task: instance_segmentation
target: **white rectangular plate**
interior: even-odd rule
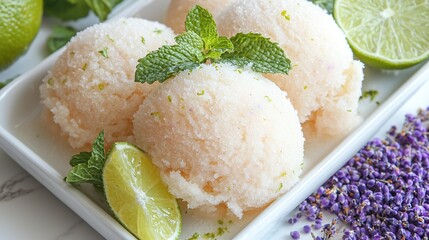
[[[54,135],[43,118],[43,111],[39,96],[39,88],[42,79],[58,57],[61,51],[49,57],[38,65],[15,80],[0,92],[0,146],[25,169],[106,238],[111,239],[134,239],[108,212],[103,200],[103,195],[90,187],[85,187],[78,189],[67,184],[62,180],[70,168],[68,161],[72,155],[76,153],[60,136]],[[295,207],[327,179],[338,169],[362,146],[372,137],[387,119],[399,109],[402,104],[422,86],[429,73],[429,64],[421,64],[413,68],[395,73],[389,72],[382,72],[366,68],[365,73],[365,78],[363,90],[378,90],[380,94],[376,98],[382,105],[366,100],[361,101],[359,112],[365,120],[356,130],[344,139],[333,139],[327,142],[306,143],[304,171],[300,182],[285,194],[265,209],[257,212],[247,213],[243,220],[234,220],[227,233],[218,238],[231,239],[266,239]],[[216,232],[218,227],[217,219],[204,218],[189,211],[183,211],[183,221],[182,239],[186,239],[197,233]],[[118,15],[125,16],[140,16],[153,20],[162,20],[169,0],[158,0],[146,5],[142,2],[124,10]],[[425,84],[425,94],[429,94],[429,85]]]

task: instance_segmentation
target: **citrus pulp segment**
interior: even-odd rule
[[[106,197],[109,204],[116,216],[127,229],[140,239],[151,239],[155,240],[168,239],[177,239],[181,230],[181,214],[176,200],[168,191],[167,187],[162,180],[157,167],[153,165],[148,155],[138,148],[127,143],[115,143],[112,148],[107,158],[103,171],[103,180]]]

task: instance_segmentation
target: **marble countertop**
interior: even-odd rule
[[[16,240],[33,239],[57,240],[78,239],[90,239],[95,240],[104,238],[59,200],[23,169],[0,148],[0,239],[12,239]]]

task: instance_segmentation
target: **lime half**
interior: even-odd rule
[[[374,67],[388,69],[397,69],[409,67],[418,63],[429,57],[429,2],[425,0],[336,0],[334,8],[334,16],[338,24],[345,34],[349,42],[357,57],[367,64]]]
[[[166,185],[162,180],[158,169],[152,163],[148,155],[138,148],[127,143],[116,143],[113,146],[107,158],[103,171],[103,180],[106,197],[109,204],[116,216],[123,225],[139,239],[177,239],[180,234],[181,228],[181,214],[176,199],[169,193]]]

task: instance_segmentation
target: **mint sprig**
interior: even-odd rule
[[[82,152],[78,154],[74,155],[70,161],[72,168],[65,179],[69,183],[75,184],[82,183],[90,183],[99,188],[103,188],[102,172],[105,162],[106,158],[104,148],[104,131],[101,131],[95,140],[92,146],[92,152]]]
[[[166,45],[148,54],[143,58],[139,59],[135,75],[135,81],[150,84],[156,81],[162,82],[182,71],[193,69],[204,63],[227,62],[241,67],[250,66],[253,71],[264,73],[276,73],[287,74],[290,68],[290,61],[285,55],[282,49],[275,43],[259,34],[253,33],[243,34],[241,32],[229,39],[224,36],[219,36],[215,22],[211,14],[205,9],[200,6],[196,5],[190,11],[187,16],[185,24],[186,32],[175,37],[177,45]]]

